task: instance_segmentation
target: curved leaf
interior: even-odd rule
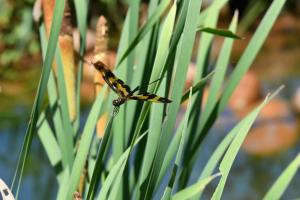
[[[172,196],[172,200],[183,200],[191,198],[196,195],[203,190],[206,186],[208,184],[215,178],[221,175],[221,173],[219,173],[214,175],[213,175],[198,181],[198,182],[178,192],[174,195]]]
[[[300,155],[299,153],[296,157],[289,165],[279,177],[269,190],[263,199],[264,200],[271,200],[280,199],[282,195],[288,186],[292,179],[295,175],[300,167]]]
[[[205,28],[199,28],[199,31],[209,33],[220,36],[236,39],[242,39],[241,37],[229,30],[223,29],[219,29],[207,27],[203,27]]]

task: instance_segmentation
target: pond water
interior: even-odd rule
[[[54,170],[52,169],[44,150],[38,138],[35,136],[32,143],[28,160],[25,168],[23,181],[21,186],[20,195],[21,199],[55,199],[55,195],[57,190],[57,185]],[[7,185],[10,186],[14,175],[15,170],[17,165],[18,157],[20,153],[26,129],[26,121],[23,119],[28,119],[29,112],[25,111],[26,115],[25,115],[20,119],[9,120],[5,121],[5,126],[3,126],[4,121],[1,119],[2,126],[0,128],[0,176]]]
[[[260,199],[284,169],[295,157],[300,151],[300,143],[298,141],[288,149],[270,156],[261,156],[259,157],[251,155],[242,149],[239,153],[230,172],[223,196],[223,199]],[[34,137],[30,152],[29,158],[25,169],[23,181],[20,194],[21,199],[55,199],[55,195],[57,191],[57,184],[55,178],[55,174],[49,162],[38,138]],[[5,120],[1,118],[0,135],[0,177],[10,186],[12,179],[17,162],[18,157],[24,137],[26,126],[26,118],[28,120],[29,110],[21,107],[18,110],[22,110],[16,119]],[[199,173],[207,161],[210,155],[218,144],[238,121],[238,120],[228,108],[220,120],[216,124],[204,142],[201,154],[194,170],[191,182],[196,181]],[[300,182],[300,174],[298,173],[291,183],[284,195],[284,199],[292,199],[300,196],[300,192],[299,188]],[[211,196],[218,181],[215,181],[206,188],[203,198],[208,200]]]

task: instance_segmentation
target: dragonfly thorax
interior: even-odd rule
[[[118,106],[122,105],[125,101],[127,99],[123,98],[119,98],[114,100],[113,101],[113,105],[118,107]]]

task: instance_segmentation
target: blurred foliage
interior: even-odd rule
[[[31,56],[40,52],[39,47],[33,24],[32,12],[33,0],[17,1],[0,0],[1,7],[0,8],[0,35],[1,39],[0,46],[0,62],[1,66],[7,67],[10,65],[15,63],[26,56]]]
[[[0,0],[0,39],[1,37],[0,46],[0,77],[3,77],[6,70],[11,67],[17,66],[19,62],[24,59],[31,59],[32,56],[36,56],[40,57],[40,50],[37,32],[37,26],[34,25],[34,20],[32,15],[32,11],[35,1],[36,0]],[[103,0],[101,1],[96,1],[90,6],[89,13],[89,20],[92,26],[96,22],[96,18],[93,16],[98,16],[101,14],[107,16],[110,20],[110,24],[112,32],[120,32],[127,6],[126,1],[108,0]],[[8,77],[6,73],[4,77]]]
[[[300,14],[300,1],[298,0],[289,0],[288,2],[287,0],[287,5],[286,5],[289,10],[297,14]]]
[[[40,51],[36,27],[34,25],[32,14],[32,10],[35,0],[0,0],[0,39],[1,37],[0,46],[0,66],[5,68],[0,68],[0,78],[3,74],[3,70],[11,66],[15,66],[20,60],[33,56],[40,56]],[[93,16],[105,15],[109,20],[110,29],[112,33],[111,36],[118,36],[122,26],[128,4],[128,1],[114,0],[101,0],[97,1],[93,1],[89,9],[89,17],[90,25],[94,26],[97,18]],[[300,1],[296,0],[288,0],[286,7],[293,12],[299,12],[300,8]],[[241,2],[232,0],[230,3],[232,9],[241,6]],[[244,1],[242,2],[243,6],[248,4]],[[147,0],[142,1],[147,4]],[[111,43],[116,44],[112,40]]]
[[[255,8],[256,5],[260,5],[260,10],[265,10],[269,7],[272,2],[272,0],[265,0],[261,1],[253,0],[242,0],[244,1],[238,0],[229,0],[229,5],[232,15],[237,8],[239,11],[239,15],[243,17],[245,13],[248,13],[251,9]],[[298,0],[290,0],[286,2],[285,9],[293,13],[299,14],[300,12],[300,1]]]

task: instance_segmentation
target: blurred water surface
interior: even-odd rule
[[[298,141],[288,149],[270,156],[262,156],[258,157],[249,154],[242,149],[239,153],[230,172],[229,178],[226,184],[225,191],[223,195],[223,199],[260,199],[284,169],[295,157],[300,151],[300,144]],[[22,199],[55,199],[55,195],[57,191],[57,184],[55,178],[55,174],[50,164],[38,138],[35,136],[31,147],[28,161],[25,170],[23,182],[21,188],[21,194]],[[26,128],[26,124],[30,109],[22,107],[18,109],[22,110],[23,115],[17,115],[22,118],[6,120],[1,119],[0,128],[0,177],[10,186],[23,140]],[[193,173],[192,179],[190,183],[195,182],[201,170],[218,144],[238,121],[238,119],[228,107],[223,115],[217,122],[210,132],[208,136],[204,141],[202,151]],[[299,188],[300,182],[300,174],[298,173],[294,178],[288,189],[285,193],[283,199],[292,199],[300,196],[300,192]],[[208,200],[211,196],[218,181],[214,181],[205,191],[203,198]],[[85,115],[82,120],[85,121]]]

